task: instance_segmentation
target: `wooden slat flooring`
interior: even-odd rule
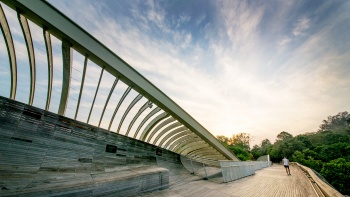
[[[254,175],[228,183],[223,183],[221,178],[217,178],[206,180],[191,181],[186,184],[177,185],[170,186],[170,190],[166,190],[143,194],[140,196],[165,196],[169,197],[190,196],[205,196],[212,197],[210,196],[220,197],[218,196],[227,197],[258,197],[263,196],[270,197],[306,197],[304,196],[312,197],[317,196],[311,184],[302,171],[295,167],[291,166],[290,168],[292,176],[287,176],[283,166],[275,164],[271,167],[256,171],[255,175]]]

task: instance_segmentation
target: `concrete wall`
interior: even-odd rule
[[[0,196],[24,194],[43,195],[84,194],[86,196],[111,195],[116,196],[131,195],[157,189],[164,189],[169,187],[169,172],[165,166],[182,165],[178,154],[162,149],[150,144],[76,121],[30,106],[6,98],[0,97]],[[161,167],[156,164],[161,163]]]

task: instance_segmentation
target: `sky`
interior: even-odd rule
[[[320,124],[327,116],[350,110],[350,0],[319,1],[309,0],[275,0],[267,1],[191,0],[187,1],[179,0],[147,0],[116,1],[102,0],[65,0],[57,1],[49,0],[50,3],[94,36],[171,98],[215,136],[220,135],[230,136],[242,132],[251,134],[254,138],[252,145],[261,143],[266,138],[273,142],[279,132],[286,131],[293,135],[317,131]],[[72,75],[84,61],[80,54],[73,54],[76,67]],[[44,52],[43,39],[39,35],[36,40],[38,51]],[[107,76],[103,87],[110,87],[114,79]],[[54,47],[54,53],[58,56],[53,61],[60,61],[58,43]],[[100,67],[91,65],[92,73],[100,73]],[[1,80],[5,80],[4,73],[6,68],[2,68]],[[59,88],[60,83],[57,79],[53,87]],[[32,32],[39,31],[30,23]],[[58,103],[59,99],[54,96],[53,103]],[[23,55],[22,61],[27,61],[27,56]],[[36,105],[43,105],[39,98]],[[2,45],[0,51],[7,49]],[[41,79],[43,86],[46,79]],[[42,66],[48,63],[41,61]]]

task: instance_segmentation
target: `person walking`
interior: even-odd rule
[[[285,156],[282,161],[283,161],[283,164],[285,168],[287,175],[291,175],[290,172],[289,165],[289,161]]]

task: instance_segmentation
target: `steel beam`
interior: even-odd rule
[[[8,53],[10,67],[11,73],[11,81],[10,98],[14,100],[16,96],[17,84],[17,70],[16,57],[14,45],[10,29],[5,15],[2,8],[1,3],[0,6],[0,27],[2,31],[6,45]]]
[[[22,15],[18,12],[17,13],[17,14],[20,24],[25,40],[26,45],[28,53],[28,56],[30,68],[30,90],[28,104],[31,105],[33,104],[35,88],[36,78],[36,68],[35,64],[34,49],[31,34],[27,19]]]

